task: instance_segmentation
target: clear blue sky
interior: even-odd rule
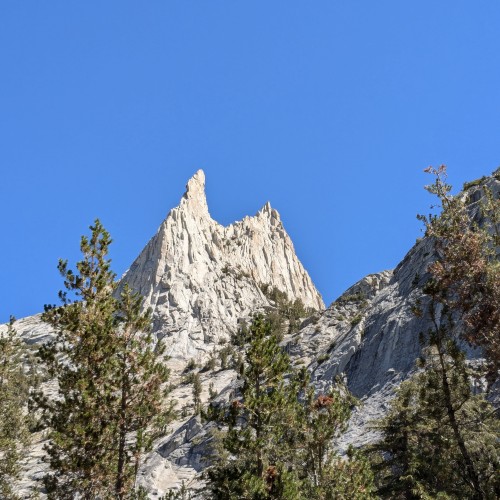
[[[62,284],[56,268],[58,258],[78,259],[79,237],[98,216],[114,237],[112,256],[118,275],[126,269],[182,195],[186,181],[199,167],[206,171],[208,201],[212,216],[224,225],[256,211],[268,200],[278,210],[303,262],[327,303],[365,274],[396,266],[421,232],[415,214],[427,211],[432,199],[421,187],[430,180],[422,171],[426,166],[447,163],[453,185],[490,173],[500,164],[500,1],[291,1],[78,1],[1,0],[0,5],[0,165],[1,170],[0,321],[40,312],[44,303],[56,302]]]

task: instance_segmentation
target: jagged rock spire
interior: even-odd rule
[[[191,177],[186,186],[186,190],[181,201],[181,206],[184,205],[188,206],[191,210],[198,215],[208,215],[208,207],[206,199],[205,186],[205,175],[204,171],[200,169]]]
[[[272,208],[269,202],[254,216],[224,227],[210,217],[205,194],[205,173],[199,169],[189,181],[179,206],[171,211],[159,229],[122,279],[146,297],[146,304],[153,308],[156,334],[173,337],[169,354],[183,358],[202,355],[211,349],[214,343],[236,328],[238,319],[265,305],[267,301],[260,288],[260,284],[268,284],[286,292],[290,299],[300,298],[306,306],[321,309],[324,305],[320,295],[296,255],[291,241],[283,226],[278,212]]]

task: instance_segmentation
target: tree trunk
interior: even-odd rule
[[[120,412],[119,435],[118,461],[117,472],[117,476],[115,490],[118,499],[122,500],[124,498],[125,478],[124,470],[125,468],[125,450],[127,429],[126,422],[127,398],[126,369],[124,362],[122,369],[121,378],[122,376],[121,399]]]
[[[437,345],[439,358],[442,372],[441,376],[444,395],[444,401],[449,421],[458,446],[466,467],[466,474],[472,485],[475,492],[474,498],[479,500],[485,498],[484,492],[482,490],[478,474],[475,468],[474,464],[465,444],[463,437],[460,431],[452,401],[450,386],[446,371],[446,366],[438,332],[438,340]]]

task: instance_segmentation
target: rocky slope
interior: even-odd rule
[[[427,267],[434,257],[432,242],[426,238],[419,240],[395,269],[367,276],[351,287],[325,310],[319,294],[297,258],[277,212],[267,204],[254,216],[224,227],[210,218],[204,191],[205,176],[200,170],[190,181],[179,206],[171,211],[154,236],[122,279],[145,296],[147,305],[154,309],[154,332],[165,340],[169,349],[174,382],[179,382],[187,360],[193,359],[201,363],[218,351],[242,318],[248,318],[250,312],[273,305],[261,290],[261,284],[270,284],[318,311],[304,320],[299,331],[284,337],[283,346],[290,354],[294,364],[307,366],[319,391],[325,391],[336,375],[345,376],[349,388],[363,403],[352,415],[350,427],[339,445],[342,450],[349,444],[363,445],[376,437],[370,429],[369,421],[384,414],[395,387],[411,373],[420,352],[419,333],[428,328],[425,318],[418,318],[412,312],[412,306],[422,295],[421,288],[427,277]],[[208,426],[190,415],[191,386],[180,383],[172,394],[184,416],[172,425],[170,434],[158,440],[153,451],[145,458],[138,482],[149,490],[151,498],[157,498],[184,482],[192,489],[201,488],[200,473],[206,465]],[[208,401],[210,385],[220,401],[232,398],[237,390],[236,373],[232,370],[222,370],[217,362],[216,368],[200,372],[203,388],[202,401]],[[29,343],[43,342],[51,333],[35,316],[18,321],[15,327]],[[28,490],[30,482],[43,474],[41,445],[42,435],[27,461],[23,486]],[[472,213],[478,217],[477,203],[482,195],[481,182],[467,189]],[[500,191],[500,176],[482,179],[498,198]],[[480,354],[469,349],[469,359],[477,358]]]
[[[166,343],[173,383],[179,383],[188,359],[201,365],[214,354],[238,327],[238,321],[272,304],[262,290],[264,284],[278,288],[292,300],[299,299],[308,307],[319,310],[325,308],[322,299],[295,253],[292,241],[284,229],[279,213],[268,203],[255,215],[224,227],[210,217],[205,194],[205,175],[200,169],[189,181],[179,206],[171,210],[156,233],[121,279],[118,291],[126,283],[145,297],[145,306],[153,309],[153,332]],[[165,469],[163,462],[159,472],[150,468],[144,473],[149,477],[154,472],[158,477],[146,485],[154,489],[157,483],[162,486],[162,491],[179,484],[181,480],[191,478],[197,470],[180,459],[180,464],[167,462],[170,472]],[[42,322],[39,315],[16,321],[15,328],[28,344],[38,344],[50,338],[53,332]],[[45,465],[42,460],[43,435],[37,435],[26,464],[21,490],[27,492],[35,479],[42,477]],[[203,399],[207,400],[209,382],[218,393],[231,384],[235,376],[232,371],[202,374],[204,384]],[[191,389],[189,385],[179,384],[172,394],[179,410],[190,411]],[[171,426],[174,434],[189,418],[181,418]],[[49,382],[46,389],[48,394],[52,394],[53,388]],[[0,333],[5,327],[0,326]]]

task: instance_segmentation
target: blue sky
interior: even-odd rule
[[[62,283],[55,266],[59,257],[77,260],[80,236],[98,216],[114,237],[112,256],[116,273],[123,273],[183,194],[187,179],[200,167],[206,171],[208,204],[213,217],[224,225],[256,211],[268,200],[280,212],[301,259],[327,304],[363,275],[396,266],[421,232],[415,214],[427,211],[432,199],[421,187],[430,181],[423,172],[424,167],[446,163],[454,186],[492,172],[500,163],[500,3],[495,1],[292,1],[112,1],[100,2],[4,0],[0,3],[0,162],[1,173],[0,322],[42,311],[43,304],[55,302]]]

